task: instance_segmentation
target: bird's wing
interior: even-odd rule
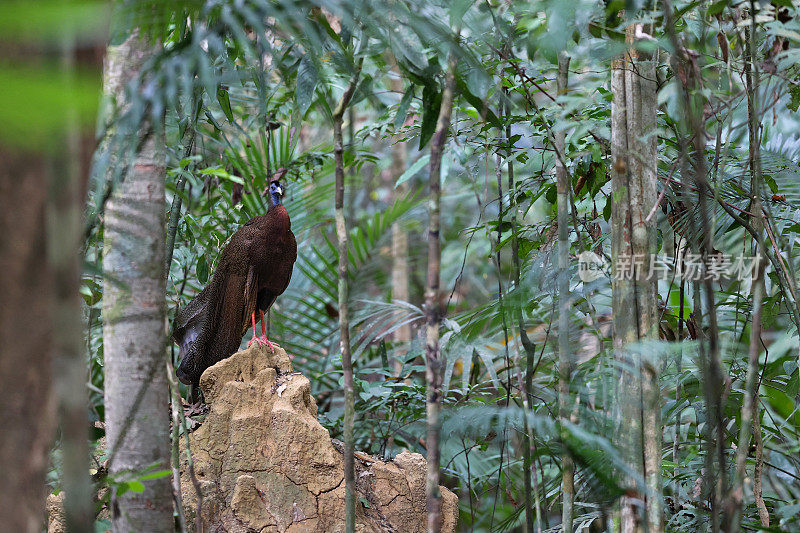
[[[245,295],[248,276],[234,273],[230,273],[221,281],[220,292],[215,311],[214,332],[207,349],[208,353],[206,360],[213,364],[229,356],[237,350],[240,344],[243,333],[241,329],[242,318],[248,305]]]
[[[173,331],[172,336],[175,341],[180,347],[180,358],[184,357],[192,343],[194,343],[202,331],[204,324],[208,318],[209,304],[213,296],[214,289],[213,284],[203,289],[190,303],[178,312],[173,322]]]

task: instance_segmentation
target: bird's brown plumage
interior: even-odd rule
[[[276,299],[288,287],[297,253],[297,244],[292,232],[288,213],[277,197],[266,214],[253,217],[233,235],[222,253],[211,281],[189,304],[178,313],[174,321],[173,338],[180,347],[181,363],[176,374],[184,383],[197,385],[204,369],[233,354],[239,347],[242,337],[249,327],[251,313],[260,310],[266,312]]]

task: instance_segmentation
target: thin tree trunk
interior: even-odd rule
[[[663,507],[660,481],[661,453],[660,398],[655,363],[628,349],[628,345],[646,339],[657,339],[656,280],[649,275],[651,262],[656,252],[656,221],[645,219],[656,200],[656,138],[655,134],[656,98],[655,63],[651,60],[639,59],[632,46],[626,56],[613,62],[611,74],[612,102],[612,263],[613,267],[612,290],[614,350],[626,369],[620,372],[618,390],[620,407],[617,436],[629,467],[644,478],[647,486],[639,488],[640,498],[646,502],[645,517],[633,497],[626,496],[621,499],[621,528],[623,532],[644,530],[646,520],[648,532],[663,532]],[[634,29],[632,25],[628,28],[628,42],[632,44]],[[629,479],[632,489],[635,479]]]
[[[681,44],[675,31],[674,17],[670,0],[663,0],[664,27],[675,50],[673,58],[675,69],[681,73],[678,77],[682,90],[685,123],[688,127],[687,138],[679,137],[680,153],[684,178],[684,195],[688,193],[687,177],[691,175],[698,193],[698,206],[701,214],[699,227],[690,227],[692,234],[700,236],[701,242],[689,239],[693,252],[702,252],[702,257],[710,258],[714,251],[712,243],[713,231],[707,215],[707,206],[710,187],[706,175],[705,139],[706,135],[703,117],[702,73],[698,58],[687,54]],[[705,294],[705,305],[708,310],[709,325],[707,338],[699,343],[699,358],[701,363],[704,398],[707,408],[707,431],[705,436],[708,448],[706,456],[705,487],[711,501],[711,529],[714,533],[720,530],[720,511],[723,504],[722,491],[726,484],[725,433],[725,419],[722,407],[722,398],[724,391],[724,368],[720,358],[719,339],[714,290],[710,276],[706,276],[703,282],[695,282],[696,302],[694,307],[698,328],[702,319],[699,293],[701,289]],[[697,51],[701,59],[705,54],[702,38]],[[695,161],[690,170],[688,160],[692,155]],[[690,134],[693,154],[688,152]],[[730,516],[725,516],[725,525],[730,523]],[[715,461],[717,466],[717,472],[713,468]],[[734,219],[741,220],[735,213]]]
[[[570,183],[564,160],[556,157],[558,240],[557,265],[558,271],[557,288],[559,305],[558,310],[558,357],[559,379],[558,383],[559,419],[562,425],[568,423],[570,416],[570,381],[572,366],[569,337],[569,318],[570,306],[569,283],[569,254],[568,225],[569,207],[568,198]],[[562,531],[570,533],[573,529],[574,484],[574,464],[571,456],[565,447],[561,457],[562,467],[561,493],[562,497]],[[570,59],[563,51],[558,58],[557,90],[559,94],[565,93],[568,85],[568,71]],[[559,128],[555,133],[556,152],[565,156],[565,131]],[[562,428],[562,438],[567,432]]]
[[[731,531],[738,531],[741,526],[741,517],[744,494],[744,483],[746,475],[746,463],[750,442],[750,431],[752,425],[755,432],[759,412],[758,407],[758,367],[761,342],[761,322],[764,291],[764,245],[763,232],[765,225],[764,214],[760,198],[761,192],[760,132],[758,112],[758,78],[756,58],[756,48],[752,44],[755,38],[756,23],[753,15],[746,47],[748,53],[744,59],[747,88],[749,153],[751,176],[751,199],[750,212],[754,214],[751,223],[758,236],[755,243],[757,259],[753,276],[751,291],[753,302],[753,310],[750,334],[748,363],[741,412],[741,420],[736,457],[736,467],[735,478],[729,503],[731,516]],[[754,480],[754,497],[760,499],[760,471],[755,471],[758,480]],[[759,513],[763,527],[769,526],[769,514],[760,512],[764,502],[762,497]],[[755,11],[751,2],[751,12]]]
[[[355,530],[355,501],[354,452],[354,394],[349,325],[347,265],[348,259],[348,237],[344,209],[345,186],[344,182],[343,141],[342,130],[343,116],[355,91],[362,65],[362,60],[357,65],[348,85],[333,114],[334,157],[335,171],[335,217],[338,242],[338,303],[340,334],[340,345],[344,378],[345,411],[344,430],[345,453],[344,458],[346,494],[346,532],[351,533]]]
[[[511,249],[514,278],[514,291],[513,306],[521,343],[517,345],[515,364],[518,375],[517,380],[523,406],[523,431],[522,435],[524,487],[525,495],[526,529],[529,533],[541,531],[542,517],[536,469],[532,456],[534,444],[531,436],[528,418],[530,411],[529,392],[532,388],[533,369],[536,352],[535,345],[527,335],[523,310],[524,297],[521,282],[521,264],[519,252],[519,224],[518,215],[520,210],[517,201],[517,193],[513,160],[511,156],[513,148],[511,126],[508,120],[510,111],[507,88],[502,87],[504,99],[500,106],[501,116],[506,122],[504,133],[505,137],[508,179],[508,187],[510,202],[510,219],[512,231]],[[523,374],[521,359],[521,351],[524,351],[526,370]]]
[[[441,164],[444,147],[448,134],[454,98],[457,58],[455,54],[451,53],[435,132],[432,139],[429,176],[430,186],[429,211],[427,284],[425,295],[426,333],[426,372],[427,394],[426,408],[427,418],[427,472],[426,491],[427,529],[429,533],[439,533],[441,525],[441,496],[439,488],[440,450],[440,421],[441,391],[443,376],[443,363],[441,359],[439,343],[439,330],[442,319],[439,298],[441,266],[440,227]]]
[[[392,224],[392,299],[406,302],[410,301],[408,256],[409,250],[407,230],[398,222]],[[407,163],[407,145],[398,137],[393,140],[392,151],[391,182],[389,186],[389,202],[405,197],[409,191],[407,183],[402,183],[395,189],[394,184],[405,171]],[[411,341],[411,324],[402,324],[394,333],[394,340],[398,343],[405,343]],[[395,65],[393,69],[397,75],[393,77],[390,84],[393,91],[398,93],[402,92],[402,79],[400,75],[399,68]],[[403,364],[398,360],[394,360],[394,373],[399,376]]]
[[[514,268],[514,288],[513,307],[522,346],[518,344],[514,361],[517,373],[517,380],[523,407],[523,431],[521,435],[522,442],[526,524],[526,532],[531,533],[541,530],[541,510],[538,491],[538,486],[531,486],[537,484],[534,464],[532,458],[532,443],[528,418],[530,410],[528,394],[532,386],[532,378],[533,360],[535,356],[535,347],[527,335],[523,312],[522,288],[520,284],[521,274],[521,264],[519,254],[518,216],[517,193],[514,172],[513,158],[511,156],[512,144],[510,123],[506,122],[506,127],[503,133],[506,146],[509,197],[510,201],[509,211],[512,230],[512,260]],[[500,106],[501,117],[507,121],[509,114],[508,89],[502,88],[504,99]],[[521,350],[525,355],[527,373],[522,373]]]
[[[165,159],[163,124],[143,124],[133,139],[140,147],[131,166],[110,197],[106,210],[104,271],[103,328],[105,363],[105,398],[107,439],[111,452],[109,472],[117,480],[128,480],[154,465],[159,469],[170,468],[169,418],[168,411],[169,398],[166,376],[163,369],[166,346],[165,309],[165,206],[164,185]],[[169,476],[143,481],[145,487],[142,493],[130,491],[122,495],[112,494],[111,505],[114,532],[142,531],[163,532],[174,530],[171,486]],[[137,78],[144,63],[156,49],[133,32],[121,45],[109,47],[106,61],[105,92],[115,100],[118,108],[125,108],[125,86]]]
[[[50,180],[48,210],[48,256],[54,277],[55,297],[53,308],[54,332],[54,362],[57,379],[63,472],[62,485],[65,491],[64,509],[67,528],[73,532],[94,532],[94,508],[89,472],[89,434],[86,355],[83,329],[80,291],[81,273],[79,253],[82,230],[82,206],[86,181],[81,175],[81,140],[76,109],[68,107],[65,111],[66,119],[63,155],[57,158],[55,168]],[[62,43],[62,58],[61,65],[65,89],[73,85],[74,54],[72,41]]]

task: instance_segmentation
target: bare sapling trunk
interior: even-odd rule
[[[643,352],[631,350],[632,345],[644,340],[658,338],[656,287],[656,279],[650,277],[650,265],[656,252],[656,220],[647,220],[647,215],[656,201],[656,89],[655,62],[648,58],[640,58],[632,45],[625,57],[612,61],[611,88],[613,94],[611,126],[612,186],[612,275],[613,337],[615,354],[622,362],[618,385],[620,409],[617,420],[617,438],[628,465],[637,477],[644,478],[645,486],[637,486],[633,478],[628,481],[646,504],[643,517],[635,498],[626,496],[621,499],[621,531],[663,531],[663,508],[660,477],[662,429],[660,423],[660,395],[657,377],[657,361],[643,358]],[[633,45],[634,25],[628,27],[628,42]]]
[[[751,425],[757,446],[756,455],[756,465],[753,482],[753,493],[762,527],[768,527],[770,520],[761,492],[761,469],[763,465],[763,447],[760,440],[758,389],[758,370],[761,345],[761,322],[764,292],[764,282],[765,266],[763,233],[766,223],[761,199],[761,187],[762,179],[760,149],[760,127],[758,107],[758,80],[756,46],[752,46],[756,36],[755,8],[751,1],[751,25],[746,48],[748,53],[744,56],[748,110],[749,161],[751,174],[751,198],[750,211],[753,215],[751,223],[757,234],[754,244],[756,251],[756,260],[751,289],[753,305],[747,368],[741,413],[741,418],[736,455],[736,469],[734,482],[728,504],[732,518],[730,526],[732,531],[738,531],[741,527],[741,518],[744,496],[744,486],[747,475],[746,464],[750,442]]]
[[[427,282],[425,294],[426,332],[426,372],[427,394],[426,406],[427,422],[427,469],[426,492],[427,528],[429,533],[439,533],[441,526],[441,496],[439,488],[440,450],[440,414],[443,371],[439,342],[439,331],[442,319],[439,299],[441,264],[440,219],[441,175],[442,156],[448,134],[455,90],[455,72],[457,61],[455,54],[451,52],[440,110],[432,140],[429,173],[430,192],[429,205]]]
[[[116,165],[126,165],[123,178],[116,186],[106,207],[105,230],[103,329],[105,364],[106,431],[110,455],[109,472],[112,478],[121,482],[134,480],[145,471],[170,469],[169,396],[164,366],[166,345],[165,256],[165,151],[162,124],[145,123],[131,136],[138,149],[132,162],[116,160]],[[117,532],[140,531],[165,532],[174,530],[172,489],[169,476],[143,480],[143,492],[112,493],[111,505],[113,530]],[[122,111],[127,107],[125,87],[138,77],[146,60],[157,49],[133,32],[121,45],[109,47],[105,69],[105,92]]]
[[[558,388],[559,420],[562,425],[562,442],[567,432],[563,427],[570,420],[570,381],[573,363],[570,350],[569,329],[570,298],[569,293],[569,250],[570,246],[568,238],[569,195],[570,181],[565,164],[565,131],[559,128],[554,134],[555,151],[562,156],[556,158],[558,246],[557,255],[558,329],[558,363],[559,375]],[[565,445],[561,458],[562,478],[561,488],[562,502],[562,531],[570,533],[573,529],[574,485],[574,463]],[[565,93],[568,85],[568,71],[570,59],[563,51],[558,57],[557,89],[559,94]]]
[[[358,63],[347,87],[333,113],[334,158],[335,172],[335,218],[338,241],[338,304],[340,335],[340,345],[344,378],[345,411],[344,430],[345,453],[344,458],[346,494],[345,500],[346,510],[346,532],[351,533],[355,530],[355,489],[354,466],[354,398],[353,371],[351,354],[348,297],[348,251],[348,236],[344,208],[345,187],[344,180],[344,150],[342,130],[343,117],[357,86],[363,60]]]

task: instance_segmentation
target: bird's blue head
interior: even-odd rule
[[[283,188],[278,180],[275,180],[270,183],[269,188],[269,192],[271,200],[272,206],[276,206],[281,205],[281,200],[283,196]]]

